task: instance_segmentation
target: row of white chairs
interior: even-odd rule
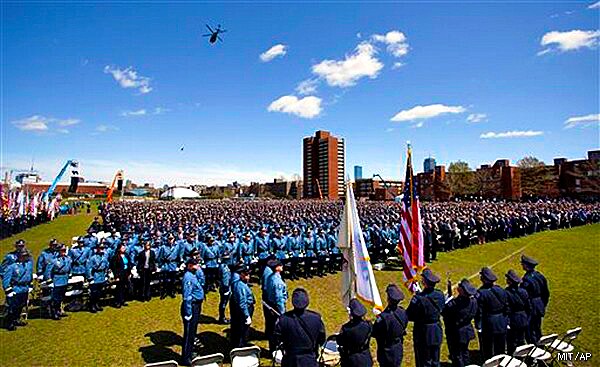
[[[485,361],[481,367],[528,367],[524,360],[529,359],[533,361],[533,365],[538,365],[542,364],[549,367],[556,359],[556,353],[571,353],[574,349],[573,342],[581,332],[581,327],[577,327],[569,330],[560,339],[557,333],[547,335],[542,337],[537,344],[528,344],[517,347],[512,355],[502,354],[493,357]],[[477,365],[470,365],[469,367],[480,367]]]
[[[232,349],[230,353],[231,365],[233,367],[260,367],[260,355],[261,349],[257,346],[249,346],[251,347],[237,348]],[[219,353],[196,357],[192,360],[191,365],[193,367],[221,367],[224,360],[224,354]],[[179,364],[173,360],[146,364],[145,367],[179,367]]]

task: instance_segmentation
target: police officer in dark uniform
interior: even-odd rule
[[[478,290],[466,279],[462,279],[458,286],[458,296],[449,300],[444,307],[442,314],[444,321],[447,342],[451,361],[453,367],[463,367],[469,364],[469,351],[468,349],[470,340],[474,339],[475,335],[472,322],[476,315],[477,311],[477,302],[474,296]]]
[[[62,243],[59,247],[59,254],[49,266],[49,270],[48,271],[53,282],[53,288],[51,298],[51,318],[54,320],[58,320],[62,317],[68,316],[62,311],[62,301],[63,301],[68,283],[69,277],[72,271],[72,259],[67,256],[67,247]]]
[[[525,338],[529,323],[529,315],[531,310],[529,297],[525,289],[518,287],[522,280],[512,268],[506,274],[507,287],[505,288],[508,298],[509,309],[508,322],[509,328],[507,331],[507,352],[512,355],[512,354],[518,346],[525,344]]]
[[[413,340],[415,355],[416,367],[433,366],[439,366],[440,353],[440,349],[443,337],[440,322],[440,315],[445,303],[445,298],[442,292],[434,287],[440,280],[439,276],[432,273],[430,269],[425,269],[422,274],[424,290],[415,294],[412,299],[410,304],[407,309],[407,314],[409,321],[414,321]]]
[[[308,293],[302,288],[298,288],[293,291],[292,300],[293,310],[287,312],[279,318],[275,326],[274,333],[274,337],[277,345],[281,345],[283,355],[281,367],[318,367],[317,357],[319,348],[324,343],[326,338],[325,329],[321,316],[317,313],[306,309],[309,303]]]
[[[182,284],[182,293],[183,295],[181,309],[181,314],[184,326],[184,331],[182,351],[182,364],[188,366],[192,362],[194,341],[196,336],[198,323],[201,312],[202,303],[204,299],[204,277],[198,264],[198,260],[191,256],[186,262],[187,270],[183,277]]]
[[[522,255],[521,260],[522,267],[526,274],[523,277],[521,287],[527,291],[531,304],[531,311],[529,325],[529,329],[527,335],[527,341],[530,343],[537,343],[541,336],[542,319],[544,318],[546,308],[549,302],[550,295],[546,278],[539,272],[534,269],[539,264],[536,260],[528,256]]]
[[[389,284],[386,289],[388,304],[386,308],[377,318],[373,327],[373,336],[377,342],[377,361],[381,367],[397,367],[401,365],[403,357],[403,340],[408,322],[408,318],[404,309],[398,304],[404,299],[404,295],[400,289],[394,284]]]
[[[248,267],[242,264],[237,266],[232,277],[230,309],[231,325],[230,332],[231,344],[232,348],[246,347],[248,343],[249,331],[254,310],[255,299],[251,289],[247,284],[250,278],[250,271]]]
[[[26,306],[29,292],[29,288],[33,279],[33,263],[29,260],[30,256],[28,251],[22,247],[17,254],[17,261],[7,266],[3,275],[2,283],[7,299],[8,310],[6,318],[6,324],[7,330],[12,331],[16,330],[16,326],[23,326],[26,324],[20,320],[21,310]]]
[[[341,367],[372,367],[372,359],[369,348],[372,331],[372,327],[371,323],[363,318],[367,311],[365,307],[356,299],[352,299],[349,303],[349,307],[350,321],[343,325],[341,330],[336,340],[340,350],[341,363]]]
[[[508,322],[508,297],[505,290],[493,283],[497,280],[497,277],[489,267],[483,267],[480,272],[480,278],[483,284],[479,289],[476,295],[478,306],[478,311],[475,320],[477,328],[480,334],[480,344],[483,357],[486,360],[496,355],[505,353],[506,345],[506,335]]]

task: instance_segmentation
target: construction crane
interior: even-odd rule
[[[319,199],[322,200],[323,198],[323,196],[322,191],[320,186],[319,181],[320,180],[316,179],[315,180],[319,195]]]
[[[115,187],[115,186],[118,181],[123,179],[123,172],[122,170],[118,170],[115,175],[111,184],[107,192],[107,202],[110,203],[113,201],[113,194]]]
[[[53,193],[57,185],[60,181],[69,166],[73,167],[73,168],[77,169],[79,163],[75,160],[68,160],[64,165],[61,170],[52,183],[46,192],[44,193],[43,198],[44,201],[48,201],[51,196]],[[76,171],[73,172],[76,173]]]

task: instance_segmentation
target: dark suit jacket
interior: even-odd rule
[[[128,278],[130,274],[133,264],[130,259],[126,270],[125,267],[124,261],[120,254],[115,254],[112,259],[110,266],[111,269],[115,278],[118,278],[122,280]]]
[[[146,253],[147,252],[143,251],[138,254],[137,269],[139,274],[141,274],[142,273],[144,269],[144,265],[146,261]],[[156,270],[156,256],[154,251],[150,250],[149,253],[150,258],[149,259],[149,268],[152,272]]]

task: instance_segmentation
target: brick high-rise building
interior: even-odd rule
[[[316,198],[337,199],[344,196],[345,192],[345,156],[344,139],[335,137],[326,131],[317,131],[313,137],[305,137],[303,140],[303,172],[304,198]]]

